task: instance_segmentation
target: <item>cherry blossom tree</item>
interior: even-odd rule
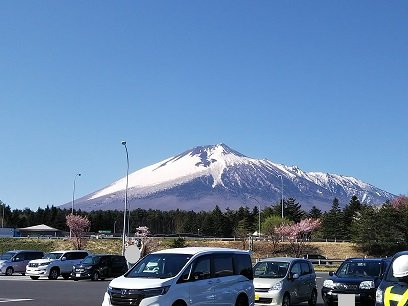
[[[309,218],[300,221],[300,222],[292,224],[284,224],[276,228],[275,232],[284,239],[286,239],[289,243],[289,250],[292,255],[299,257],[302,253],[304,249],[305,244],[311,233],[321,225],[320,219],[315,219]]]
[[[66,216],[66,223],[69,228],[71,232],[72,236],[71,238],[75,248],[79,250],[80,250],[86,246],[85,233],[89,231],[91,224],[91,223],[87,217],[78,215],[77,215],[70,214]]]
[[[397,197],[396,197],[391,203],[394,208],[399,209],[408,207],[408,196],[401,195]]]

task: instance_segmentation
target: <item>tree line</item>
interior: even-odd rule
[[[284,223],[298,223],[302,220],[309,218],[321,220],[319,230],[313,232],[313,239],[348,240],[355,242],[366,252],[373,255],[386,255],[408,248],[408,197],[401,196],[392,201],[376,206],[361,203],[355,195],[342,209],[337,198],[334,198],[330,210],[323,212],[314,206],[308,211],[303,210],[301,204],[293,198],[284,199],[284,220],[281,219],[281,203],[276,203],[261,210],[261,232],[271,236],[274,228]],[[132,211],[130,215],[130,230],[133,234],[138,226],[147,226],[152,235],[189,235],[219,237],[244,237],[258,231],[259,221],[259,212],[258,208],[241,207],[236,210],[227,209],[223,211],[217,206],[211,211],[204,211],[196,212],[192,211],[176,210],[167,211],[138,209]],[[66,217],[72,210],[53,207],[39,208],[35,211],[27,208],[23,210],[12,209],[0,201],[0,205],[4,207],[4,226],[20,228],[44,223],[52,227],[67,231]],[[91,223],[90,228],[91,232],[105,231],[120,234],[123,227],[123,211],[101,211],[83,212],[79,210],[75,214],[87,216]]]

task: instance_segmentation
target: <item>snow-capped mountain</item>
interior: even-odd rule
[[[331,206],[333,198],[337,197],[343,206],[347,203],[354,194],[363,202],[374,204],[380,204],[394,197],[394,195],[352,177],[338,175],[319,172],[305,172],[295,166],[287,166],[269,161],[250,158],[230,148],[224,144],[205,146],[199,146],[173,157],[134,172],[129,175],[128,200],[131,209],[139,208],[168,210],[172,209],[201,210],[212,210],[216,204],[221,207],[234,209],[243,206],[254,206],[259,204],[251,198],[255,197],[264,206],[279,202],[281,195],[281,183],[283,183],[283,194],[284,198],[292,197],[301,203],[304,209],[308,209],[314,205],[325,211]],[[126,184],[126,176],[105,188],[76,200],[75,206],[83,210],[94,210],[123,209],[124,204],[124,192]]]

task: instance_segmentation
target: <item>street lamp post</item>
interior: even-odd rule
[[[2,222],[1,227],[3,228],[4,227],[4,223],[5,211],[5,205],[6,204],[2,203]]]
[[[75,195],[76,179],[77,177],[81,176],[81,173],[77,173],[74,177],[73,184],[73,188],[72,203],[72,214],[74,214],[74,209]]]
[[[126,231],[126,217],[128,206],[127,192],[128,190],[128,181],[129,167],[129,163],[128,150],[126,145],[126,141],[122,141],[122,145],[124,145],[126,151],[127,167],[126,185],[125,194],[125,201],[123,221],[123,226],[122,245],[122,253],[123,257],[125,253],[125,249]],[[128,222],[128,226],[129,228],[129,224]],[[130,215],[129,218],[130,220]]]
[[[259,209],[257,210],[259,210],[258,225],[258,237],[260,237],[261,231],[261,206],[259,201],[254,197],[250,196],[249,198],[255,200],[258,204]]]
[[[281,182],[281,217],[283,220],[284,216],[284,209],[283,194],[283,179],[282,175],[278,175],[279,178],[280,176]]]
[[[74,212],[74,208],[75,196],[76,178],[82,175],[80,174],[82,173],[76,173],[78,174],[75,174],[73,182],[73,186],[72,203],[72,208],[71,213],[73,216]],[[72,238],[72,232],[70,228],[70,238]]]

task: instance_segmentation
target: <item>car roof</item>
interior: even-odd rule
[[[44,253],[43,251],[37,250],[9,250],[11,251],[7,251],[6,253],[11,252],[15,253],[24,252],[35,252]]]
[[[262,261],[273,261],[282,262],[286,262],[290,263],[296,260],[305,261],[303,262],[307,262],[309,261],[302,258],[284,257],[273,257],[271,258],[267,258],[259,260]]]
[[[370,261],[374,262],[383,261],[388,261],[391,259],[387,258],[348,258],[350,259],[346,259],[346,261],[365,261],[370,262]]]
[[[185,254],[192,255],[210,253],[229,253],[250,254],[249,251],[245,251],[236,249],[224,248],[202,247],[186,247],[184,248],[176,248],[163,250],[152,253],[153,254]]]
[[[89,251],[81,250],[58,250],[60,251],[56,251],[48,252],[49,253],[59,253],[74,252],[85,252],[90,254],[90,252]]]

